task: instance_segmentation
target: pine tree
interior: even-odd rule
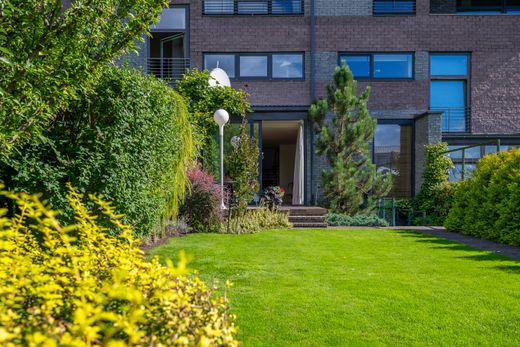
[[[343,63],[342,67],[337,67],[334,76],[334,83],[327,86],[327,98],[320,99],[310,106],[310,116],[317,134],[316,141],[316,148],[317,154],[325,156],[331,168],[322,172],[322,186],[328,206],[334,212],[351,214],[368,213],[372,212],[378,199],[386,195],[390,191],[393,177],[376,172],[376,167],[371,160],[371,147],[374,137],[377,121],[371,117],[367,107],[370,91],[369,87],[358,97],[357,83],[347,65]],[[331,115],[330,122],[326,116]]]

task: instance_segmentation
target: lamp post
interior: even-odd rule
[[[224,128],[225,124],[229,121],[229,115],[227,111],[222,109],[218,109],[214,114],[214,121],[218,124],[219,128],[220,142],[220,162],[221,194],[221,210],[227,209],[224,203],[224,144],[223,146]]]

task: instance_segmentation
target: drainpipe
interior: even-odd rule
[[[316,87],[315,74],[315,0],[310,0],[310,98],[312,103],[316,97],[315,85]],[[311,195],[309,201],[312,204],[313,192],[314,189],[314,200],[317,201],[317,192],[314,188],[313,176],[314,164],[314,130],[313,125],[314,124],[310,123],[310,151],[311,149],[310,158],[310,187]]]

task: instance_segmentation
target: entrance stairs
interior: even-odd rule
[[[323,208],[319,207],[311,206],[282,206],[280,209],[288,212],[289,218],[290,223],[296,228],[326,228],[327,226],[326,220],[327,210]]]

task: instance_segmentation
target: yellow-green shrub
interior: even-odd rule
[[[4,192],[0,193],[17,204],[17,214],[9,217],[6,210],[0,211],[0,346],[173,346],[202,345],[236,346],[234,317],[228,314],[228,304],[225,297],[214,298],[212,290],[196,277],[186,275],[186,261],[184,256],[176,268],[170,264],[163,266],[155,259],[149,262],[145,260],[128,226],[123,225],[111,205],[94,196],[90,197],[102,213],[99,217],[110,221],[118,232],[110,236],[81,202],[82,196],[71,189],[68,198],[76,217],[76,225],[61,226],[54,211],[47,208],[36,196]]]
[[[448,230],[460,232],[513,245],[520,245],[520,149],[513,149],[509,151],[486,156],[477,163],[477,167],[470,179],[461,182],[454,197],[453,207],[450,211],[445,223]]]
[[[247,210],[243,213],[239,211],[231,211],[231,219],[224,224],[221,225],[221,232],[225,233],[246,234],[250,234],[266,230],[272,229],[287,228],[291,227],[288,217],[288,213],[267,208],[259,208],[255,209]]]

